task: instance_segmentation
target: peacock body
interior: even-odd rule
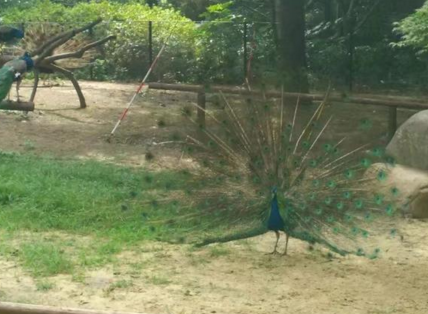
[[[325,118],[326,102],[321,103],[317,108],[311,109],[299,104],[286,104],[282,101],[269,101],[259,102],[252,100],[245,104],[233,104],[224,98],[225,105],[212,111],[198,108],[206,113],[207,123],[202,127],[192,115],[192,110],[184,109],[182,114],[197,127],[194,133],[186,134],[186,143],[183,149],[183,158],[187,157],[196,165],[192,175],[194,187],[185,189],[184,195],[165,196],[164,200],[182,204],[184,209],[177,210],[167,225],[178,230],[183,227],[188,230],[184,239],[199,246],[248,238],[271,231],[275,232],[277,236],[274,252],[276,252],[280,232],[286,233],[286,247],[289,237],[299,239],[312,245],[317,244],[341,255],[353,254],[377,257],[381,250],[378,239],[382,237],[394,238],[397,233],[395,226],[397,210],[394,199],[399,190],[392,189],[390,195],[382,195],[372,190],[371,182],[385,179],[387,175],[384,170],[367,177],[366,171],[374,162],[382,162],[393,168],[395,162],[386,155],[382,145],[377,142],[356,144],[345,137],[337,138],[327,131],[334,117]],[[370,129],[370,121],[363,120],[359,126],[362,132]],[[163,224],[153,216],[151,224]],[[298,116],[302,112],[308,118],[302,121]]]
[[[2,25],[4,26],[0,26],[0,42],[2,42],[7,43],[16,39],[20,39],[24,38],[24,32],[16,28],[10,26]]]
[[[22,76],[27,72],[32,70],[34,66],[34,62],[28,53],[24,53],[24,55],[18,58],[13,59],[5,63],[0,70],[0,101],[4,99],[8,94],[13,84],[13,82],[17,82],[17,89],[18,101],[19,99],[19,86],[22,80]]]
[[[0,70],[0,101],[4,100],[7,96],[13,84],[15,76],[15,72],[13,68],[7,66],[3,66]]]

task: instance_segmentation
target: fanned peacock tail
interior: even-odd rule
[[[390,195],[380,195],[372,191],[370,183],[375,180],[385,180],[387,175],[384,170],[367,177],[366,171],[374,162],[383,162],[392,167],[394,163],[375,142],[355,146],[346,137],[339,140],[329,140],[328,130],[334,118],[325,115],[326,101],[322,102],[310,115],[308,107],[298,103],[291,107],[282,101],[266,101],[262,103],[251,100],[244,105],[233,104],[223,97],[225,107],[214,111],[197,108],[206,114],[207,126],[200,126],[187,107],[182,112],[197,128],[197,132],[187,135],[183,155],[192,158],[198,165],[192,174],[193,182],[181,196],[172,192],[166,199],[173,199],[179,209],[167,223],[171,228],[185,226],[189,229],[184,240],[199,245],[247,238],[266,232],[273,188],[278,190],[280,212],[285,224],[284,231],[293,238],[297,238],[312,244],[319,244],[337,253],[344,255],[350,253],[375,257],[382,251],[375,241],[378,236],[395,236],[394,219],[397,211],[394,204],[394,195],[399,192],[393,188]],[[163,225],[167,222],[152,219],[151,224]],[[302,124],[300,112],[308,115],[307,121]],[[154,199],[155,207],[160,203]],[[363,126],[370,124],[365,120]]]
[[[47,23],[39,23],[29,24],[26,29],[26,35],[20,44],[20,49],[16,50],[13,54],[22,55],[23,51],[32,51],[39,47],[53,37],[67,30],[65,27],[59,24]],[[82,58],[71,58],[59,60],[55,62],[57,65],[70,70],[82,68],[91,63],[100,53],[95,47],[85,52]],[[52,51],[51,55],[73,52],[78,50],[91,42],[90,34],[80,34],[71,39],[64,44]]]

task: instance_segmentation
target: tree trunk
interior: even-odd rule
[[[305,14],[304,7],[305,1],[299,0],[275,0],[275,6],[277,27],[279,62],[280,73],[283,79],[284,90],[288,91],[305,93],[309,91],[308,80],[306,73],[306,64],[305,21]]]

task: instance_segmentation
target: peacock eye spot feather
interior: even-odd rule
[[[384,153],[383,149],[379,148],[374,148],[371,150],[371,154],[376,157],[380,157],[383,156]]]
[[[397,230],[395,229],[391,229],[390,231],[390,235],[393,237],[395,237],[397,234]]]
[[[352,197],[352,193],[348,191],[347,191],[343,193],[343,197],[346,199],[350,199]]]
[[[310,143],[307,141],[303,141],[302,143],[302,147],[306,149],[308,149],[310,147]]]
[[[330,152],[332,149],[332,145],[329,144],[325,144],[324,143],[323,148],[325,152]]]
[[[327,187],[332,189],[336,187],[336,185],[335,181],[331,180],[330,179],[327,183]]]
[[[394,158],[389,156],[387,157],[386,158],[386,163],[390,166],[395,166],[396,163]]]
[[[362,233],[362,235],[364,238],[368,238],[369,236],[369,232],[365,230],[363,230]]]
[[[363,158],[361,161],[361,165],[366,168],[370,167],[371,165],[371,160],[370,160],[367,158]]]
[[[353,218],[353,216],[349,214],[346,214],[345,217],[345,221],[349,223],[352,222]]]
[[[382,170],[378,172],[377,177],[378,181],[385,181],[387,178],[387,173],[383,170]]]
[[[332,223],[335,221],[334,217],[332,216],[328,216],[327,218],[327,222]]]
[[[317,209],[316,207],[315,214],[318,215],[322,215],[323,211],[324,210],[320,207],[318,207]]]
[[[394,186],[391,190],[391,194],[394,196],[398,196],[399,194],[399,189],[395,187]]]
[[[344,207],[344,203],[343,202],[339,202],[336,204],[336,208],[339,210],[342,210]]]
[[[315,187],[319,187],[321,183],[320,180],[316,179],[312,181],[312,185]]]
[[[317,161],[315,160],[311,160],[309,163],[310,167],[315,168],[317,165]]]
[[[361,200],[356,200],[355,203],[355,208],[358,209],[362,209],[364,205],[363,201]]]
[[[348,180],[349,179],[355,178],[354,177],[355,174],[353,170],[346,170],[345,172],[345,176]]]
[[[369,213],[367,213],[364,215],[364,219],[367,221],[371,221],[372,217],[373,216]]]
[[[361,120],[360,121],[360,127],[363,129],[368,129],[372,127],[372,123],[370,119],[365,118]]]
[[[377,205],[381,205],[382,204],[384,200],[384,196],[380,194],[376,194],[374,198],[374,200]]]
[[[387,205],[386,209],[386,213],[390,216],[394,214],[395,210],[393,205],[392,204],[388,204],[390,205]]]
[[[331,197],[327,197],[326,199],[325,197],[324,203],[327,205],[331,205],[333,201]]]

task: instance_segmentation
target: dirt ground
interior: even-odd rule
[[[310,253],[303,242],[292,240],[287,257],[265,255],[273,246],[274,235],[270,234],[221,246],[216,251],[209,247],[194,252],[184,245],[178,246],[156,243],[142,247],[140,251],[122,253],[120,259],[125,262],[93,271],[89,269],[77,280],[71,276],[59,276],[49,279],[55,287],[47,292],[37,291],[36,282],[15,263],[0,257],[0,301],[6,301],[69,307],[151,313],[203,314],[208,313],[305,313],[336,314],[349,313],[386,314],[395,313],[428,314],[428,223],[423,221],[403,220],[400,224],[401,238],[384,244],[388,249],[377,261],[353,256],[328,260],[318,249]],[[68,158],[85,158],[157,169],[176,166],[180,151],[166,143],[174,128],[182,127],[179,117],[181,107],[195,101],[196,95],[190,94],[152,91],[144,100],[140,97],[112,143],[107,143],[106,138],[135,89],[135,85],[85,82],[83,86],[88,103],[88,109],[78,111],[78,101],[73,89],[68,85],[52,88],[41,88],[37,98],[37,110],[27,117],[17,113],[0,113],[0,150],[19,151]],[[368,115],[373,119],[373,132],[380,137],[386,131],[387,109],[375,107],[342,105],[336,117],[335,136],[348,135],[355,129],[355,121]],[[158,119],[165,119],[172,126],[166,131],[157,127]],[[144,155],[149,150],[156,156],[154,162],[147,162]],[[401,122],[413,112],[399,112]],[[28,98],[29,90],[23,87],[23,95]]]

